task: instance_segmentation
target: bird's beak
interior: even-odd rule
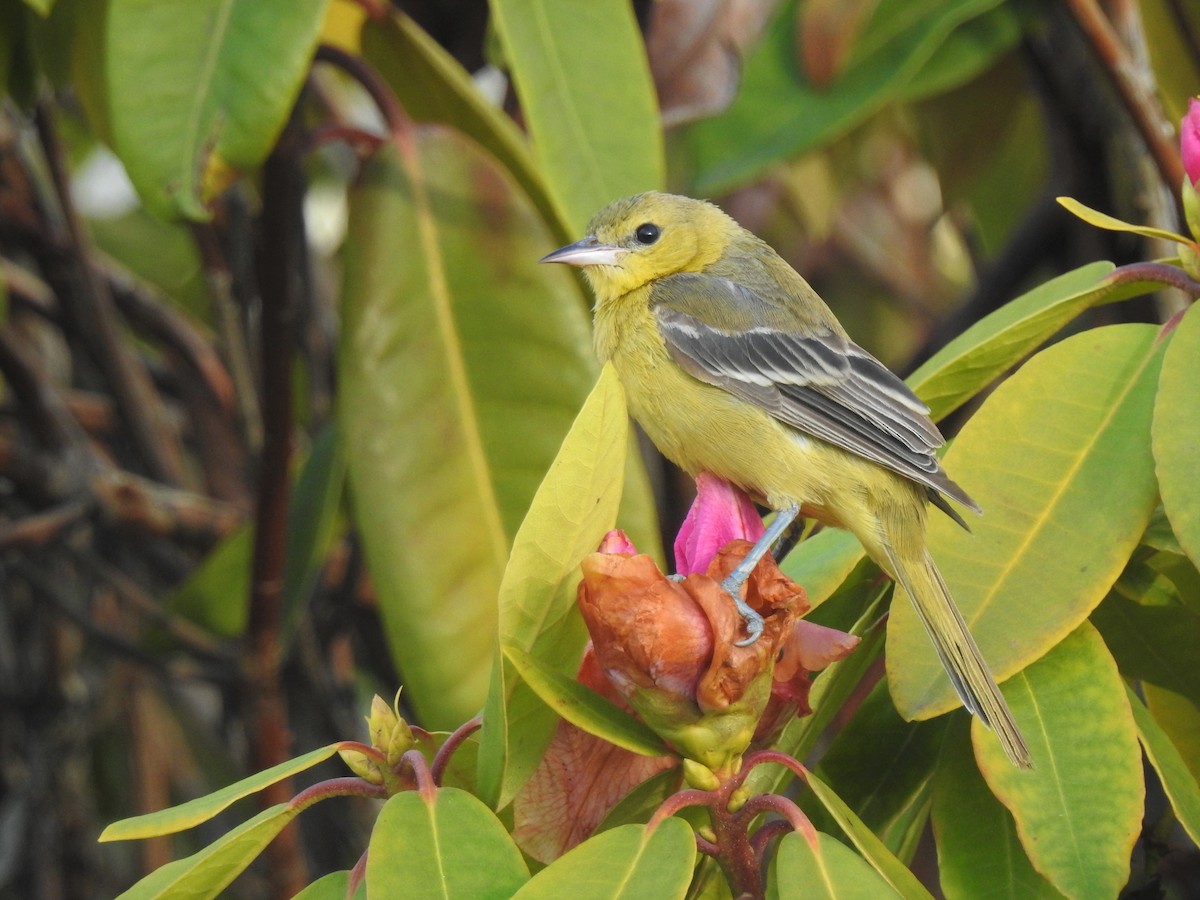
[[[576,242],[561,248],[543,257],[539,262],[546,263],[561,263],[579,267],[593,265],[614,265],[627,251],[623,248],[601,243],[593,236],[588,236]]]

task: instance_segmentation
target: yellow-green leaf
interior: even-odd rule
[[[811,772],[806,777],[806,782],[818,799],[854,844],[861,854],[894,890],[908,900],[928,900],[930,894],[907,867],[898,859],[891,852],[836,793]]]
[[[499,592],[499,644],[523,649],[556,671],[572,674],[580,659],[586,633],[574,602],[583,556],[595,550],[616,519],[628,440],[628,420],[623,391],[614,370],[608,363],[578,415],[538,491],[517,534]],[[480,793],[497,809],[508,804],[533,771],[553,732],[557,717],[517,675],[511,663],[497,655],[485,709],[479,760]]]
[[[1093,209],[1069,197],[1057,197],[1057,202],[1070,212],[1089,224],[1102,229],[1135,234],[1147,237],[1183,244],[1193,244],[1189,238],[1162,229],[1129,223]]]
[[[654,757],[668,755],[670,751],[656,734],[642,722],[574,679],[546,667],[535,657],[515,647],[502,647],[504,656],[514,665],[521,677],[547,705],[568,722],[615,745],[641,755]]]
[[[537,874],[513,896],[513,900],[639,900],[644,897],[659,900],[683,899],[687,894],[696,855],[695,838],[690,826],[680,818],[668,818],[653,829],[643,825],[625,825],[598,834],[580,844]]]
[[[169,834],[188,829],[209,820],[238,800],[257,792],[270,785],[308,769],[329,758],[342,746],[336,743],[312,751],[257,773],[215,792],[168,809],[126,819],[111,824],[100,834],[99,841],[131,840]]]
[[[299,813],[299,808],[283,803],[263,811],[250,820],[233,829],[202,850],[188,857],[166,864],[145,877],[119,896],[119,900],[156,900],[160,898],[216,898],[232,882]]]
[[[812,846],[801,834],[789,833],[781,841],[770,872],[767,896],[768,900],[881,900],[902,896],[857,854],[836,839],[824,833],[817,833],[817,846]]]
[[[932,417],[939,420],[970,400],[988,385],[1017,365],[1085,310],[1093,306],[1115,302],[1155,290],[1157,285],[1146,282],[1118,282],[1113,279],[1114,265],[1108,262],[1096,262],[1056,277],[1014,299],[973,325],[951,341],[910,376],[907,382],[930,408]]]
[[[1200,458],[1200,315],[1200,304],[1193,304],[1178,324],[1164,358],[1153,422],[1153,452],[1164,509],[1177,538],[1193,562],[1200,566],[1200,479],[1197,472],[1197,462]]]
[[[407,694],[427,726],[451,729],[479,711],[486,695],[496,637],[497,598],[512,538],[591,385],[596,371],[585,313],[571,274],[536,263],[554,239],[507,172],[470,140],[446,128],[420,125],[413,128],[414,153],[383,147],[368,164],[353,194],[345,256],[338,411],[354,508],[390,646],[404,675]]]
[[[1094,628],[1086,622],[1060,644],[1005,685],[1005,695],[1016,717],[1024,726],[1034,768],[1019,770],[1008,761],[993,734],[976,720],[972,732],[977,760],[988,785],[1013,815],[1021,843],[1036,869],[1067,897],[1085,899],[1116,896],[1129,877],[1131,850],[1140,830],[1146,791],[1134,719],[1117,666]]]
[[[983,506],[984,515],[971,518],[972,533],[965,532],[943,515],[929,518],[929,545],[991,669],[1001,681],[1033,661],[1072,632],[1105,597],[1137,545],[1155,506],[1157,490],[1148,444],[1153,401],[1162,355],[1156,327],[1145,325],[1119,325],[1080,333],[1038,354],[996,390],[963,429],[944,459],[948,473]],[[906,718],[929,718],[960,705],[907,598],[893,602],[887,645],[888,678],[897,707]]]
[[[207,218],[206,200],[227,183],[229,170],[251,170],[266,158],[288,115],[305,77],[329,0],[109,0],[104,45],[109,120],[115,147],[146,206],[166,217]]]
[[[1200,843],[1200,786],[1180,752],[1143,703],[1132,690],[1127,688],[1127,697],[1133,712],[1139,738],[1147,757],[1158,774],[1161,783],[1179,822],[1194,842]]]
[[[1063,895],[1034,869],[1019,841],[1012,816],[990,791],[978,770],[970,744],[968,727],[956,728],[935,774],[931,818],[937,846],[939,882],[947,900],[968,900],[988,896],[1018,898],[1022,900],[1053,900]]]
[[[628,0],[591,0],[585,3],[564,3],[553,0],[490,0],[491,17],[512,74],[539,165],[556,204],[578,238],[590,216],[613,199],[664,186],[662,131],[644,44]]]
[[[1200,710],[1187,699],[1170,691],[1143,684],[1142,689],[1147,705],[1159,726],[1179,750],[1184,761],[1195,779],[1200,783]]]

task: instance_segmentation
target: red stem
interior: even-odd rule
[[[478,730],[482,724],[482,715],[477,715],[463,724],[450,735],[436,753],[431,766],[431,777],[435,784],[441,785],[445,770],[454,752],[465,742],[468,737]]]

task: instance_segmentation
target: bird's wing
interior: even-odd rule
[[[842,335],[831,331],[800,333],[778,325],[777,303],[732,280],[700,274],[684,274],[662,279],[653,289],[651,303],[658,327],[672,358],[693,377],[733,393],[800,431],[872,461],[978,511],[978,505],[943,472],[935,452],[945,441],[929,417],[929,410],[903,382],[874,357]],[[722,304],[742,325],[734,332],[724,330],[698,318],[697,295]],[[954,515],[944,501],[936,504]],[[931,492],[936,503],[942,498]]]

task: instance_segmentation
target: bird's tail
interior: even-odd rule
[[[959,696],[968,710],[995,732],[1007,756],[1018,767],[1027,769],[1031,767],[1029,750],[1006,703],[949,591],[948,587],[927,550],[911,561],[903,559],[889,543],[884,545],[895,576],[908,594]]]

